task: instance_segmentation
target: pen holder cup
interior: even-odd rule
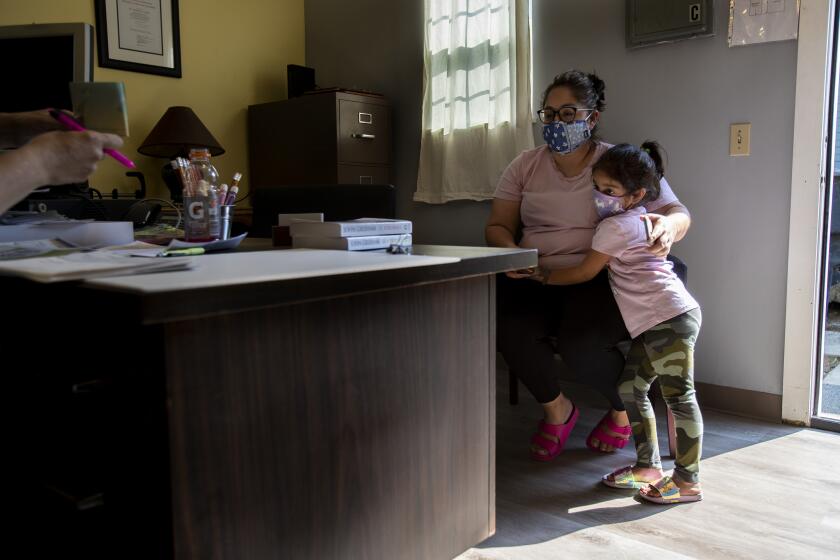
[[[228,240],[230,237],[235,205],[222,205],[220,208],[220,240]]]

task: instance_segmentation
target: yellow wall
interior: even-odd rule
[[[136,149],[169,106],[189,105],[227,151],[212,160],[226,183],[236,170],[243,172],[243,193],[248,187],[246,122],[248,105],[286,98],[286,64],[304,64],[304,0],[179,0],[182,79],[98,67],[95,54],[94,81],[124,81],[128,106],[130,135],[123,150],[145,174],[151,195],[168,197],[168,192],[159,175],[164,160],[140,155]],[[85,22],[95,26],[94,0],[0,0],[0,25],[42,23]],[[136,181],[124,176],[125,169],[106,157],[90,180],[90,185],[107,193],[115,187],[130,193],[136,186]]]

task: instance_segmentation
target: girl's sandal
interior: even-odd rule
[[[650,484],[645,487],[645,491],[640,491],[639,496],[643,499],[656,504],[672,504],[696,502],[702,500],[702,492],[696,494],[686,495],[681,493],[679,488],[671,476],[666,476],[655,483]],[[653,491],[657,494],[653,496]]]
[[[586,444],[589,449],[597,452],[610,453],[614,451],[601,451],[600,446],[593,443],[593,439],[597,439],[601,443],[607,444],[612,446],[616,449],[624,448],[632,435],[632,426],[618,426],[612,421],[609,410],[598,424],[587,437]],[[612,434],[608,433],[607,430],[614,433]]]
[[[616,470],[608,474],[603,476],[601,480],[603,484],[612,488],[623,489],[640,489],[647,486],[651,482],[637,479],[633,471],[633,466],[631,465]]]
[[[546,462],[552,460],[561,453],[566,442],[579,417],[579,411],[577,407],[573,407],[573,411],[566,423],[558,425],[548,424],[541,420],[539,424],[537,433],[532,437],[531,442],[534,445],[545,451],[545,453],[540,453],[532,449],[531,452],[531,458],[537,461]],[[557,441],[550,440],[543,436],[543,433],[556,437]]]

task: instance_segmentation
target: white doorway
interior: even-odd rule
[[[833,206],[835,147],[838,87],[838,62],[835,32],[837,28],[837,0],[801,0],[798,52],[791,197],[790,236],[788,255],[788,275],[783,392],[783,419],[788,422],[840,431],[840,369],[835,368],[840,365],[840,195]],[[832,221],[832,207],[838,219]]]

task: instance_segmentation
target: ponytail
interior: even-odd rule
[[[605,82],[594,73],[590,73],[587,75],[592,85],[592,89],[596,96],[596,101],[593,107],[602,112],[606,106],[605,97]]]
[[[641,144],[640,148],[650,156],[655,166],[659,180],[664,176],[663,149],[661,145],[655,141],[647,140]]]

